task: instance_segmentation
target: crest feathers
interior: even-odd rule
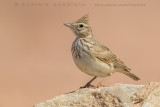
[[[89,18],[88,14],[85,15],[81,18],[76,21],[76,23],[83,23],[88,24]]]

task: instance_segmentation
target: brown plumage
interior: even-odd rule
[[[68,23],[64,25],[68,26],[71,29],[76,36],[76,38],[72,45],[72,55],[75,63],[78,68],[83,72],[87,73],[88,75],[95,76],[94,78],[85,85],[85,87],[89,86],[92,81],[97,77],[106,77],[114,73],[115,72],[119,72],[124,74],[137,81],[137,80],[141,80],[138,77],[130,72],[131,69],[129,68],[118,58],[105,46],[99,42],[96,41],[93,36],[91,28],[88,23],[88,15],[83,16],[83,17],[72,23]],[[98,83],[101,84],[101,83],[102,82]]]

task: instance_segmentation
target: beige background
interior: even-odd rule
[[[133,72],[141,78],[141,81],[136,82],[124,75],[117,73],[104,82],[105,85],[109,86],[116,83],[135,84],[146,84],[152,81],[160,81],[160,67],[159,63],[160,59],[160,13],[159,0],[93,0],[81,0],[88,5],[84,6],[59,6],[53,7],[51,3],[59,3],[58,0],[45,0],[45,2],[49,3],[49,6],[21,6],[23,5],[16,6],[15,3],[21,3],[27,0],[1,0],[0,7],[0,107],[30,107],[35,104],[46,100],[58,95],[72,91],[77,89],[93,77],[91,77],[79,71],[74,64],[70,51],[72,43],[75,37],[69,28],[65,27],[62,23],[75,21],[82,16],[89,13],[90,20],[90,24],[92,27],[95,38],[107,46],[121,59],[131,68]],[[143,3],[147,6],[102,6],[96,7],[93,3],[119,3]],[[95,84],[102,79],[98,79],[92,84]],[[28,0],[31,2],[38,2],[35,0]],[[80,2],[77,0],[73,0],[70,2]],[[59,2],[62,3],[68,1],[66,0]]]

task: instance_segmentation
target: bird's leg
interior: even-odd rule
[[[79,88],[87,88],[91,86],[93,87],[93,85],[91,85],[91,82],[95,80],[97,77],[96,76],[92,78],[85,86]]]
[[[103,83],[101,82],[104,82],[108,77],[112,75],[112,73],[111,73],[108,75],[102,80],[97,84],[96,88],[103,87],[105,86],[101,84]]]

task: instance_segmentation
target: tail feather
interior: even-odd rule
[[[141,79],[134,74],[128,71],[122,70],[124,71],[121,70],[120,72],[128,76],[134,80],[137,81]]]

